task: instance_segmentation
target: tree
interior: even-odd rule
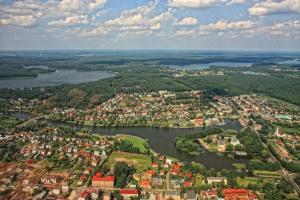
[[[229,144],[226,145],[226,151],[230,151],[229,152],[233,151],[234,147],[233,145],[229,143]]]

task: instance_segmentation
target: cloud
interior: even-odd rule
[[[198,19],[193,17],[186,17],[176,22],[177,25],[196,25],[198,23]]]
[[[141,30],[157,30],[161,28],[162,24],[166,23],[165,22],[174,18],[172,9],[169,8],[169,9],[161,13],[157,14],[152,14],[155,10],[156,2],[153,1],[147,4],[130,10],[123,11],[120,16],[113,19],[107,20],[103,25],[108,26],[122,31],[123,30],[130,31],[130,30],[134,31]]]
[[[0,25],[10,25],[22,27],[27,27],[34,26],[37,22],[38,17],[34,15],[22,15],[16,16],[10,15],[12,16],[8,16],[4,18],[1,18],[0,21]]]
[[[49,26],[61,27],[62,26],[70,26],[80,24],[86,24],[88,23],[87,16],[88,15],[81,15],[77,16],[71,16],[64,18],[66,19],[61,19],[49,22],[48,25]]]
[[[62,0],[59,4],[59,6],[58,6],[61,11],[70,12],[75,12],[86,13],[93,10],[101,8],[105,5],[107,1],[105,0]]]
[[[206,8],[215,6],[224,5],[224,4],[230,6],[228,5],[241,4],[247,2],[247,0],[168,0],[168,4],[170,7],[187,8]]]
[[[186,30],[178,30],[175,32],[175,36],[189,36],[194,37],[201,36],[205,36],[209,34],[209,32],[205,31],[198,30],[196,29],[188,30],[184,29]]]
[[[237,21],[231,22],[227,20],[222,19],[216,22],[217,23],[212,23],[205,25],[200,26],[201,29],[205,30],[218,31],[235,30],[244,30],[254,28],[256,22],[255,22],[248,20]]]
[[[218,4],[223,1],[221,0],[169,0],[168,3],[169,6],[172,7],[178,7],[195,8],[204,8],[213,6]]]
[[[280,0],[282,1],[274,0],[265,0],[265,1],[257,3],[252,7],[248,10],[251,15],[262,16],[276,14],[283,14],[296,13],[300,13],[300,0]]]
[[[228,5],[242,4],[247,2],[249,0],[230,0],[226,2],[226,5],[230,6]]]
[[[64,0],[60,1],[52,0],[45,1],[39,0],[24,0],[20,1],[13,1],[9,4],[0,4],[0,25],[20,26],[24,27],[33,26],[37,24],[39,20],[51,21],[47,24],[51,25],[55,25],[59,26],[73,24],[81,24],[86,21],[81,17],[90,14],[91,12],[101,8],[106,4],[107,0]],[[76,23],[76,19],[78,22]]]
[[[8,25],[24,27],[28,27],[36,25],[36,24],[38,20],[43,14],[40,9],[40,5],[41,6],[39,2],[34,0],[26,0],[22,1],[16,1],[14,2],[10,5],[0,5],[0,25]]]
[[[110,30],[108,27],[103,26],[99,26],[91,30],[87,30],[79,31],[79,36],[82,37],[96,37],[98,36],[107,34]]]

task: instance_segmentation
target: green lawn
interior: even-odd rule
[[[203,185],[203,179],[204,179],[203,175],[199,174],[197,174],[195,180],[195,187],[199,187]]]
[[[246,164],[244,163],[234,163],[233,166],[238,170],[242,170],[246,168]]]
[[[148,169],[151,165],[151,160],[149,156],[148,155],[131,153],[118,151],[114,151],[109,157],[107,163],[105,164],[109,167],[110,167],[114,166],[117,162],[125,162],[132,166],[139,171],[143,171]]]
[[[262,177],[268,177],[279,178],[281,177],[279,171],[274,171],[258,170],[254,170],[254,174],[257,176]]]
[[[258,183],[259,182],[259,178],[253,177],[247,177],[243,178],[237,177],[237,181],[238,185],[246,187],[250,184],[253,184],[254,185]]]
[[[126,140],[130,142],[133,146],[133,147],[138,148],[139,148],[140,152],[143,153],[147,153],[147,148],[145,147],[145,143],[147,147],[147,145],[144,139],[134,136],[130,135],[125,135],[121,134],[116,136],[118,137],[116,138],[123,138],[121,139]]]

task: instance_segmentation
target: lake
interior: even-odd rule
[[[79,83],[95,81],[101,79],[108,78],[114,76],[114,73],[107,72],[103,71],[88,71],[68,70],[56,70],[55,72],[38,74],[38,76],[33,78],[18,78],[0,79],[0,88],[26,88],[39,87],[52,86],[64,84],[79,84]]]
[[[252,63],[248,63],[234,62],[211,62],[213,63],[209,63],[193,64],[181,66],[177,65],[170,65],[169,67],[177,69],[197,70],[204,69],[208,69],[212,66],[225,67],[249,67],[253,64]]]
[[[103,135],[108,135],[113,136],[117,134],[125,134],[137,136],[148,140],[151,148],[158,153],[176,158],[184,162],[189,162],[194,161],[202,164],[208,168],[214,168],[218,170],[224,169],[234,169],[233,164],[239,162],[243,163],[247,163],[249,161],[246,159],[237,159],[219,155],[216,153],[205,151],[199,156],[191,156],[185,153],[178,151],[175,147],[175,138],[181,135],[185,135],[203,132],[206,128],[191,128],[187,129],[173,128],[165,128],[143,127],[102,127],[82,126],[82,128],[87,128],[91,130],[91,133]],[[238,121],[232,120],[225,120],[225,125],[215,126],[220,128],[229,129],[240,130],[242,127]],[[44,119],[40,121],[46,122],[50,125],[55,127],[62,126],[66,126],[79,129],[79,125],[74,124],[66,122],[62,122],[54,121],[48,119]],[[12,112],[11,115],[12,116],[23,119],[27,119],[31,117],[28,113],[18,112]]]

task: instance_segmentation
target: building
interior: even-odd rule
[[[225,185],[227,185],[227,178],[225,177],[207,177],[207,183],[210,185],[218,184],[222,184],[223,183]]]
[[[169,200],[169,199],[176,200],[181,200],[180,193],[179,191],[166,191],[164,194],[164,199],[168,199]]]
[[[115,176],[102,176],[102,174],[98,172],[92,177],[92,186],[94,187],[109,188],[113,188],[114,186],[115,180]]]
[[[210,190],[208,191],[201,191],[200,194],[199,198],[202,200],[202,199],[205,200],[216,200],[218,199],[218,195],[216,190]]]
[[[42,177],[41,178],[40,180],[42,184],[52,185],[56,185],[57,184],[61,181],[62,177],[55,175],[46,175]]]
[[[185,195],[185,199],[188,200],[197,200],[197,196],[194,190],[190,190],[186,191]]]
[[[227,200],[241,199],[250,200],[257,200],[258,198],[256,194],[246,189],[234,189],[228,188],[230,189],[223,189],[223,191],[224,199]]]
[[[120,189],[119,192],[121,196],[125,199],[131,199],[133,197],[138,197],[139,193],[138,194],[138,190],[134,189]]]

